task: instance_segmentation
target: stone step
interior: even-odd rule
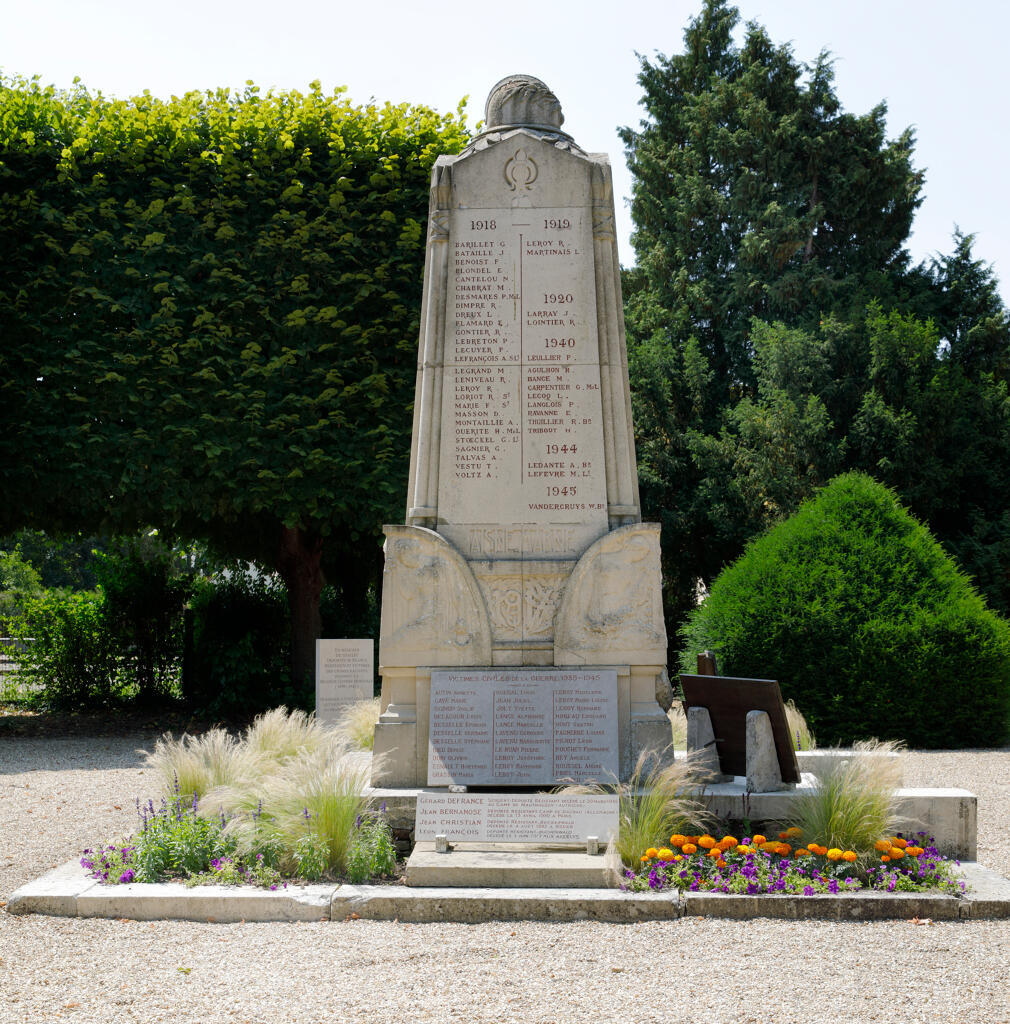
[[[522,888],[597,889],[611,887],[616,858],[604,853],[592,856],[581,850],[563,847],[517,844],[467,843],[452,844],[449,853],[437,853],[433,842],[417,842],[406,864],[406,885],[413,887],[440,888]]]

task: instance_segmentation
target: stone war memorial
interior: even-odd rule
[[[605,782],[627,777],[641,749],[665,750],[671,740],[669,722],[655,695],[665,671],[667,644],[661,600],[659,526],[641,522],[609,159],[585,152],[564,130],[560,105],[543,81],[517,74],[495,84],[487,101],[483,130],[460,155],[441,155],[433,167],[405,524],[386,526],[380,633],[381,717],[375,731],[374,787],[550,787],[564,780]]]

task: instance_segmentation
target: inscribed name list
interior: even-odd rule
[[[438,670],[431,672],[428,774],[428,785],[551,785],[568,779],[605,781],[618,774],[616,669],[482,669]]]
[[[316,717],[322,724],[335,724],[346,706],[357,701],[371,699],[374,691],[374,663],[373,659],[374,641],[370,639],[318,639],[316,643]]]
[[[589,537],[606,530],[606,489],[591,206],[587,206],[470,208],[452,210],[443,378],[443,426],[441,435],[439,511],[449,537],[456,539],[453,527],[470,524],[577,524],[589,526]]]
[[[605,844],[618,830],[619,797],[610,795],[600,795],[465,793],[421,793],[416,800],[415,840],[430,841],[441,834],[451,842],[579,843],[594,835]]]

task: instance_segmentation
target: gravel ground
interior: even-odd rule
[[[66,1019],[81,1022],[299,1022],[377,1021],[402,1016],[425,1022],[666,1022],[679,1019],[712,1022],[841,1022],[904,1019],[989,1024],[1010,1023],[1010,921],[923,924],[908,921],[863,923],[686,920],[629,925],[516,923],[425,925],[356,921],[339,924],[209,924],[15,917],[0,913],[0,1023]],[[20,885],[134,824],[134,797],[154,794],[137,748],[154,744],[152,734],[116,738],[0,739],[0,902]],[[911,753],[906,766],[907,786],[962,786],[979,794],[979,862],[1010,877],[1010,750]]]

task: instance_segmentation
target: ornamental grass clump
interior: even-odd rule
[[[794,750],[801,751],[812,750],[816,748],[816,739],[805,718],[792,699],[785,702],[785,708],[788,730]]]
[[[299,710],[290,710],[282,706],[258,716],[246,730],[242,743],[245,748],[254,754],[258,754],[281,765],[302,753],[315,753],[329,746],[336,738],[336,731],[325,727],[313,716]]]
[[[233,737],[223,729],[217,728],[199,736],[185,735],[177,741],[169,732],[157,741],[153,752],[140,751],[146,754],[146,764],[155,771],[161,781],[161,796],[168,800],[174,799],[176,793],[195,794],[200,797],[213,789],[260,776],[267,767],[268,761],[260,751],[253,750]]]
[[[272,861],[282,873],[308,877],[319,877],[325,873],[346,872],[348,856],[358,816],[369,809],[370,801],[364,794],[368,781],[367,766],[346,759],[348,749],[331,742],[327,747],[313,752],[303,752],[269,773],[246,784],[240,783],[208,793],[207,801],[229,817],[227,833],[234,838],[239,852],[247,856],[256,850],[269,850]]]
[[[350,704],[345,708],[337,725],[337,729],[353,748],[361,750],[372,750],[374,745],[374,731],[380,715],[380,702],[378,698],[368,700],[358,701]]]
[[[564,792],[581,793],[616,794],[619,799],[619,832],[614,844],[622,863],[627,866],[637,863],[641,850],[659,836],[686,829],[692,824],[700,825],[712,818],[701,798],[704,787],[704,775],[691,757],[664,762],[664,757],[653,749],[640,752],[633,774],[627,781],[611,785],[588,784],[565,787]]]
[[[853,744],[851,757],[836,756],[830,759],[813,788],[799,793],[795,802],[791,821],[807,835],[814,835],[829,846],[855,850],[867,857],[880,837],[892,834],[901,823],[897,810],[897,793],[903,778],[900,743],[871,740]]]

